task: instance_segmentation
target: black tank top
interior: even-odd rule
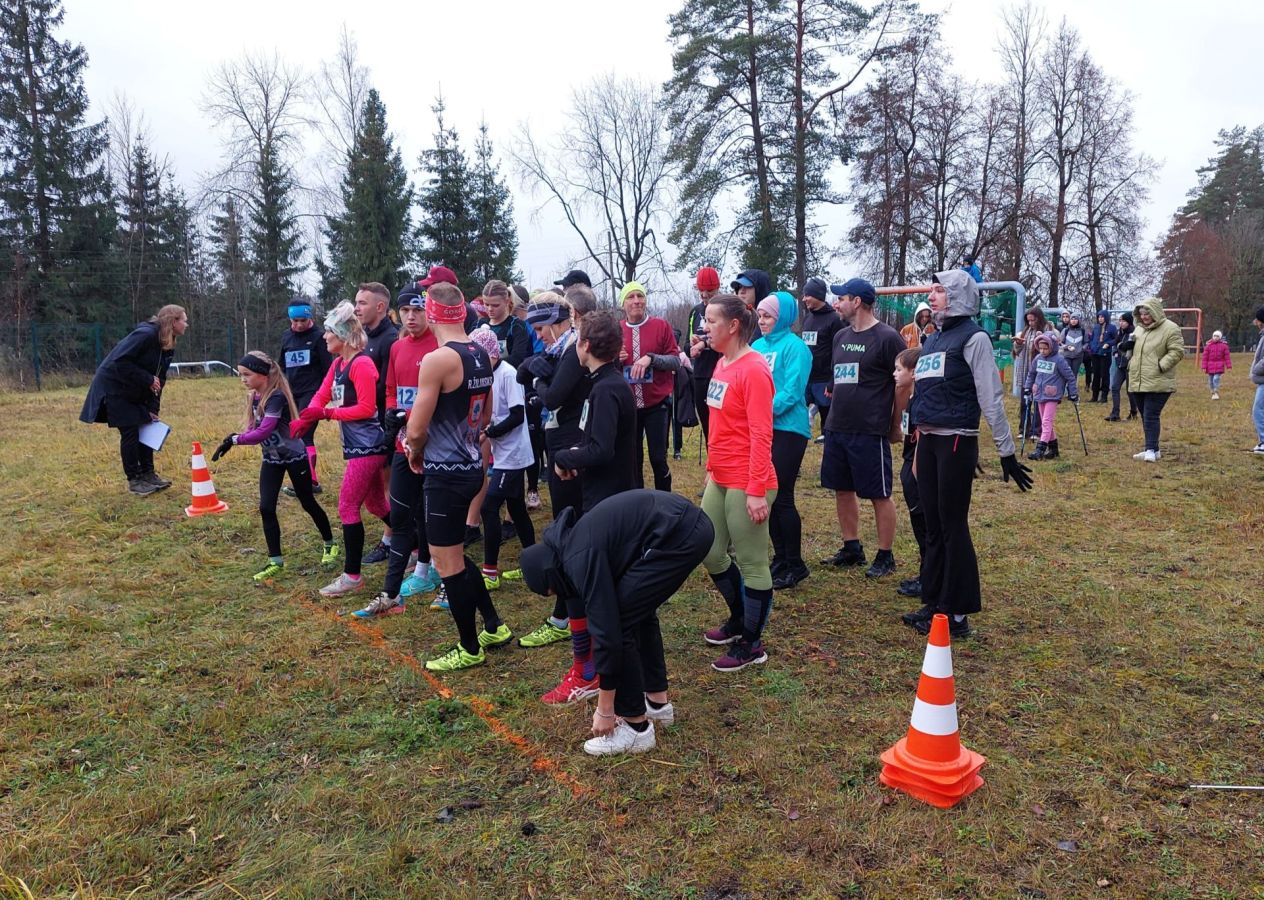
[[[483,471],[478,436],[478,429],[494,378],[488,354],[473,342],[452,342],[444,344],[462,357],[463,379],[461,386],[452,391],[440,394],[428,429],[428,437],[425,445],[423,471],[428,474],[474,474]]]

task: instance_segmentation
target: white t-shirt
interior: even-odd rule
[[[520,425],[500,437],[491,439],[493,466],[498,470],[526,469],[534,461],[527,424],[525,419]],[[491,423],[503,421],[513,406],[525,406],[524,388],[517,381],[515,368],[503,359],[493,372]]]

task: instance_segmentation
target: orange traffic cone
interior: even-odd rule
[[[228,505],[218,499],[207,465],[200,442],[194,441],[192,445],[192,504],[185,509],[187,516],[192,517],[227,512]]]
[[[950,808],[984,784],[978,773],[986,758],[961,746],[957,718],[948,619],[944,614],[935,614],[933,620],[908,734],[880,756],[884,766],[880,776],[881,783],[896,788],[937,807]]]

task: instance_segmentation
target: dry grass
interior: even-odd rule
[[[188,439],[215,444],[239,415],[240,390],[232,380],[173,381],[165,403],[176,431],[159,464],[178,486],[148,499],[124,493],[113,432],[75,423],[83,391],[0,395],[0,514],[10,523],[1,546],[0,896],[624,896],[649,897],[882,896],[1264,896],[1264,801],[1257,795],[1191,792],[1190,781],[1261,783],[1262,610],[1259,597],[1264,461],[1242,451],[1253,444],[1243,357],[1215,405],[1190,364],[1165,417],[1164,461],[1138,464],[1139,423],[1104,424],[1101,406],[1083,406],[1092,456],[1084,460],[1069,407],[1061,415],[1063,460],[1038,466],[1037,491],[1026,496],[999,482],[994,458],[975,492],[974,530],[984,567],[985,605],[977,638],[954,648],[964,740],[987,757],[985,788],[948,813],[878,787],[878,754],[906,729],[924,642],[899,623],[894,584],[821,569],[797,591],[779,594],[769,628],[770,664],[735,676],[715,673],[698,633],[720,614],[720,602],[696,575],[662,616],[679,719],[647,757],[592,761],[578,750],[589,718],[583,709],[545,709],[536,699],[566,667],[567,646],[499,652],[486,667],[446,678],[447,699],[409,665],[453,639],[448,617],[420,607],[357,634],[313,603],[319,539],[292,501],[282,509],[290,570],[271,590],[249,584],[264,555],[254,504],[257,454],[237,449],[214,469],[229,515],[186,521]],[[810,564],[838,546],[829,495],[802,487]],[[545,615],[547,604],[512,586],[495,595],[507,622],[521,634]],[[674,464],[680,490],[693,493],[701,472],[689,461]],[[896,551],[905,578],[915,552],[903,521]],[[491,728],[471,705],[523,739],[525,751]],[[465,801],[482,803],[440,825],[435,813]],[[321,427],[325,461],[335,460],[332,428]],[[819,449],[804,462],[813,485]]]

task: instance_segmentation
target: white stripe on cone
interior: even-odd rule
[[[198,482],[192,482],[192,496],[197,497],[211,496],[215,494],[215,489],[213,483],[209,481],[205,482]]]
[[[204,454],[197,454],[192,457],[192,469],[206,469],[207,465]]]
[[[911,719],[911,727],[916,730],[932,736],[947,736],[958,732],[958,724],[955,704],[943,705],[930,704],[918,698],[915,701]]]
[[[922,673],[928,676],[938,678],[953,678],[952,660],[950,647],[927,644]]]

